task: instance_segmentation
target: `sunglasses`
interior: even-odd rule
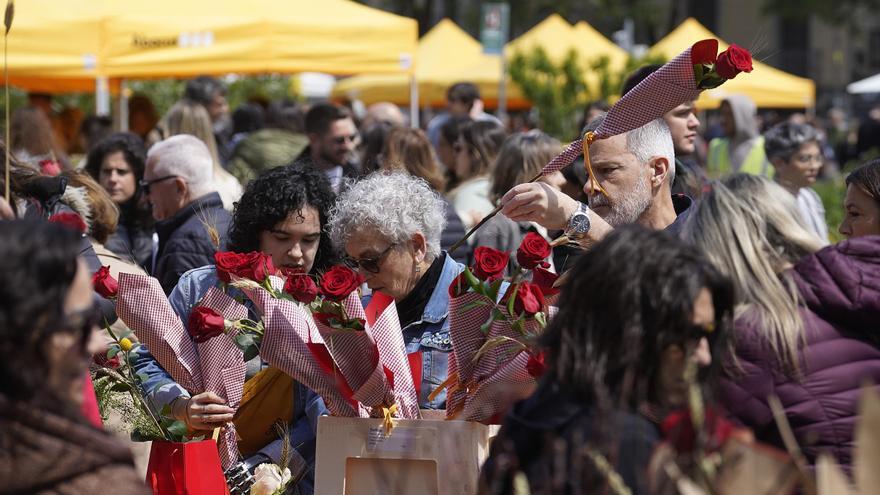
[[[346,144],[345,143],[346,141],[355,142],[359,138],[358,134],[354,134],[346,136],[341,136],[333,138],[333,142],[338,145]]]
[[[350,268],[354,270],[362,269],[370,273],[375,274],[379,273],[380,269],[380,264],[388,253],[397,246],[397,243],[393,243],[387,247],[384,251],[374,258],[358,258],[346,257],[343,262]]]
[[[170,175],[147,181],[148,180],[140,180],[138,183],[144,195],[149,195],[151,186],[153,184],[173,178],[177,178],[177,175]]]
[[[95,304],[85,309],[69,314],[65,315],[63,329],[80,336],[82,348],[85,348],[90,340],[93,329],[99,326],[103,320],[103,314],[98,305]]]

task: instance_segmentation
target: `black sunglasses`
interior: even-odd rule
[[[85,348],[90,340],[92,331],[101,324],[104,318],[99,306],[94,303],[92,306],[76,312],[65,315],[63,329],[79,335],[81,340],[81,345]]]
[[[179,177],[176,175],[169,175],[163,177],[147,181],[148,180],[140,180],[138,184],[141,188],[143,195],[150,195],[150,189],[152,184],[160,182],[169,179]]]
[[[387,247],[384,251],[374,258],[362,258],[358,259],[350,257],[345,257],[344,262],[348,267],[354,270],[362,269],[373,274],[379,273],[380,269],[380,264],[384,258],[391,250],[397,246],[397,243],[393,243]]]
[[[341,136],[333,138],[333,142],[338,145],[342,145],[343,144],[347,141],[355,142],[358,139],[359,135],[357,134],[353,134],[351,135],[345,136]]]

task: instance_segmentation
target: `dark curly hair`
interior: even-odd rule
[[[139,203],[140,189],[139,181],[143,179],[146,159],[146,149],[142,140],[138,135],[128,132],[118,132],[110,135],[100,141],[89,151],[84,169],[100,184],[100,173],[103,161],[108,155],[117,152],[122,152],[126,163],[131,169],[135,178],[135,195],[125,203],[120,205],[120,223],[130,226],[148,229],[152,227],[153,221],[150,208],[143,204]]]
[[[248,184],[241,198],[235,205],[232,222],[229,233],[228,247],[232,252],[244,253],[259,250],[259,237],[261,232],[269,230],[293,213],[300,213],[305,206],[314,207],[318,212],[322,231],[319,245],[312,271],[317,272],[323,271],[336,261],[329,236],[326,230],[327,214],[335,201],[335,196],[325,175],[309,166],[289,165],[268,170]]]
[[[74,230],[56,224],[35,220],[17,220],[13,221],[0,221],[0,268],[4,281],[0,286],[0,377],[0,394],[12,400],[29,401],[44,390],[49,372],[45,351],[45,345],[49,337],[63,327],[64,315],[63,305],[77,271],[77,260],[81,238]]]

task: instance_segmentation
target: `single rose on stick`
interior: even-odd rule
[[[111,299],[117,297],[119,285],[117,281],[110,273],[109,266],[103,266],[92,276],[92,284],[96,293],[107,299]]]

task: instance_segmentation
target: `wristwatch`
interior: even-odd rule
[[[589,214],[590,209],[587,204],[578,202],[578,208],[569,219],[566,228],[565,233],[571,240],[576,240],[584,236],[589,232],[591,225]]]

